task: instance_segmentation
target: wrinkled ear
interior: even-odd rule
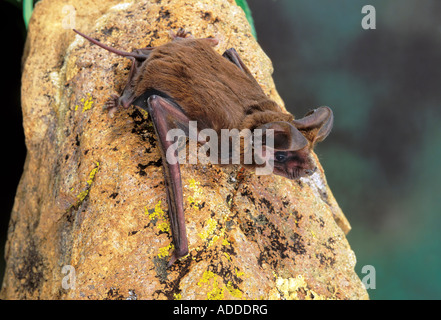
[[[268,136],[273,132],[274,136],[274,150],[287,150],[294,151],[299,150],[307,146],[308,142],[307,140],[294,126],[287,122],[281,121],[276,122],[270,122],[258,127],[257,129],[262,129],[262,136],[264,137],[264,141],[268,141]],[[273,131],[267,131],[272,129]],[[266,142],[263,143],[266,145]]]
[[[305,137],[313,144],[320,142],[326,138],[330,132],[333,126],[333,114],[332,110],[328,107],[320,107],[307,113],[304,118],[299,119],[293,121],[293,125],[304,134]]]

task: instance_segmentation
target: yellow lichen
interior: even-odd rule
[[[163,232],[169,232],[170,230],[170,225],[166,217],[165,216],[164,212],[161,207],[161,199],[155,206],[153,212],[149,213],[148,207],[144,207],[144,214],[148,216],[151,220],[156,220],[156,221],[160,220],[163,222],[161,222],[156,225],[159,230]]]
[[[78,208],[84,200],[88,195],[92,184],[95,179],[96,175],[99,170],[100,163],[96,161],[96,167],[89,172],[89,177],[86,183],[86,186],[84,190],[79,193],[76,197],[78,199],[75,204],[73,204],[69,207],[68,211],[72,209],[73,208]],[[73,186],[70,190],[71,192],[75,190]]]
[[[234,288],[234,287],[230,281],[229,280],[226,287],[227,289],[233,297],[240,298],[242,298],[242,292],[238,289]]]
[[[229,293],[234,297],[238,298],[242,298],[242,291],[234,287],[232,282],[228,280],[226,287],[221,285],[219,282],[219,276],[211,271],[206,270],[203,274],[201,279],[199,280],[198,285],[201,288],[204,283],[212,284],[211,290],[207,294],[207,299],[212,300],[220,300],[224,298],[225,287]]]
[[[158,257],[161,258],[168,257],[170,251],[174,250],[174,247],[172,243],[171,242],[168,246],[161,248],[159,248],[159,252]]]
[[[89,189],[87,189],[85,190],[81,192],[79,192],[81,193],[77,195],[77,200],[78,198],[80,203],[81,202],[85,199],[89,192]]]
[[[87,181],[88,185],[91,185],[94,180],[95,176],[99,169],[100,165],[100,163],[98,162],[96,162],[96,167],[91,171],[89,175],[89,179]]]
[[[159,224],[157,225],[159,226],[157,226],[160,231],[165,232],[169,232],[170,230],[170,226],[168,222],[163,222]]]
[[[181,300],[182,298],[181,294],[179,292],[178,294],[174,293],[173,292],[173,296],[174,300]]]
[[[143,116],[143,117],[147,119],[148,117],[148,112],[143,109],[139,108],[138,109],[141,113]]]
[[[100,163],[98,162],[96,162],[96,167],[90,171],[92,172],[89,173],[89,177],[86,183],[87,183],[86,189],[78,194],[77,197],[79,200],[79,202],[82,202],[86,197],[89,194],[90,188],[94,180],[96,175],[99,170]],[[73,190],[73,189],[74,188],[70,189]]]
[[[207,223],[204,229],[201,233],[199,233],[200,238],[204,241],[208,238],[213,235],[214,231],[216,230],[217,224],[216,220],[209,218],[207,221]]]
[[[212,289],[211,291],[207,293],[207,299],[210,300],[222,300],[224,296],[224,288],[219,287],[218,276],[212,272],[207,270],[208,271],[205,271],[201,279],[199,281],[197,285],[201,287],[203,283],[209,283],[212,278]]]
[[[279,299],[281,294],[285,299],[292,300],[299,299],[301,298],[307,300],[323,300],[328,298],[318,294],[314,291],[309,288],[307,283],[302,275],[298,275],[297,277],[287,278],[277,277],[276,282],[276,288],[278,292],[270,292],[270,299]],[[298,294],[301,293],[301,295]]]
[[[200,207],[198,207],[200,203],[202,194],[202,190],[199,188],[200,182],[195,181],[194,179],[190,179],[189,182],[189,187],[193,192],[193,196],[189,196],[188,199],[189,205],[194,208],[198,209]]]
[[[159,200],[157,204],[156,204],[153,212],[151,213],[149,213],[147,207],[145,207],[145,214],[149,216],[150,219],[155,219],[163,218],[164,214],[164,212],[161,207],[161,200]]]
[[[244,272],[240,271],[237,269],[235,269],[236,276],[239,277],[243,276],[244,274]]]
[[[229,254],[225,252],[224,253],[225,257],[230,261],[231,261],[231,258]]]
[[[83,101],[83,108],[82,112],[84,112],[91,109],[94,102],[93,101],[90,93],[87,93],[88,97],[86,101],[83,97],[81,100],[82,103]]]

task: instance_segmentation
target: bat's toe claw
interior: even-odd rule
[[[105,101],[104,109],[109,109],[117,107],[118,103],[119,96],[115,94],[112,94],[106,102]]]
[[[173,40],[175,40],[177,38],[193,38],[193,37],[190,32],[186,32],[185,29],[181,28],[179,28],[177,32],[170,31],[170,35]]]

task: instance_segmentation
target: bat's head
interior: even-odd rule
[[[264,148],[265,156],[271,167],[273,173],[290,179],[296,179],[313,174],[317,170],[315,162],[311,156],[311,152],[315,144],[325,139],[331,131],[333,124],[333,114],[330,108],[326,107],[321,107],[306,114],[304,118],[290,122],[281,121],[268,123],[258,127],[263,130]],[[273,149],[264,144],[265,140],[269,142],[267,135],[272,133]],[[270,131],[266,130],[273,129]]]

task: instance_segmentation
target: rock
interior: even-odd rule
[[[355,256],[344,235],[351,228],[328,188],[322,168],[311,177],[297,182],[274,176],[255,176],[236,167],[222,168],[210,165],[181,165],[190,253],[169,269],[165,268],[172,248],[167,213],[167,205],[160,156],[151,124],[146,115],[133,107],[117,113],[111,120],[101,108],[109,95],[122,90],[127,77],[129,61],[92,45],[69,30],[63,30],[64,0],[47,0],[38,2],[31,20],[25,53],[22,83],[22,104],[28,153],[23,174],[17,192],[10,223],[5,253],[7,264],[1,295],[5,299],[363,299],[369,297],[354,270]],[[168,31],[183,27],[197,37],[216,36],[220,41],[216,49],[220,53],[234,46],[268,95],[283,106],[271,79],[272,64],[254,39],[242,10],[233,1],[221,0],[190,1],[186,0],[119,2],[75,1],[76,28],[122,50],[159,45],[169,41]]]

